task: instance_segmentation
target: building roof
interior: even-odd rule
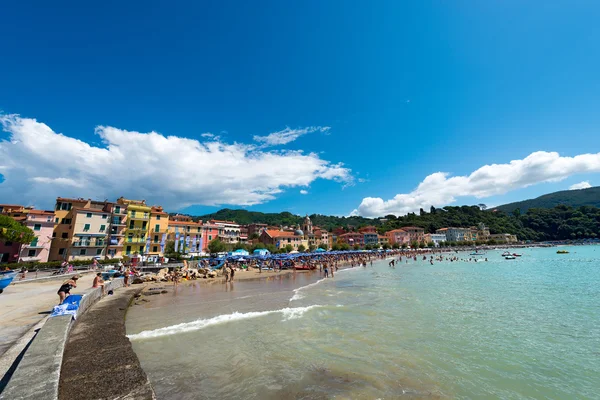
[[[219,224],[219,223],[223,224],[227,224],[240,225],[233,221],[219,220],[217,220],[213,219],[209,221],[214,224]]]
[[[416,229],[423,230],[425,229],[421,227],[411,226],[406,226],[401,228],[404,230],[407,229]]]
[[[202,223],[200,222],[188,221],[177,221],[169,220],[168,223],[169,226],[176,226],[189,225],[193,225],[202,226]]]
[[[394,230],[389,231],[386,233],[398,233],[402,232],[403,233],[408,233],[405,230],[401,229],[396,229]]]
[[[265,230],[264,232],[268,235],[273,238],[280,237],[296,237],[299,236],[294,233],[296,232],[290,231],[270,230],[269,230]]]
[[[439,228],[441,229],[437,229],[436,231],[446,231],[450,228]]]
[[[110,212],[99,209],[89,208],[75,207],[71,210],[78,212],[94,213],[101,214],[110,214]]]
[[[167,215],[169,214],[165,212],[164,212],[163,208],[160,206],[152,206],[151,211],[152,214]]]
[[[28,214],[43,215],[54,215],[55,213],[54,211],[44,210],[37,210],[33,209],[28,211]]]

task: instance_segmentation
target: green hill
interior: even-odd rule
[[[556,192],[544,195],[537,198],[511,203],[492,208],[495,210],[503,211],[507,213],[511,213],[518,208],[523,213],[532,208],[552,208],[558,205],[565,205],[573,207],[588,206],[600,207],[600,187],[592,187],[592,188],[577,190],[568,190]]]
[[[235,210],[229,209],[222,209],[214,213],[200,216],[193,216],[194,220],[201,220],[206,221],[212,219],[233,221],[240,224],[262,223],[274,226],[287,226],[302,225],[304,217],[287,212],[275,213],[264,213],[239,209]],[[314,226],[318,226],[327,230],[331,230],[340,226],[347,227],[357,227],[367,225],[380,225],[380,220],[360,217],[346,217],[328,216],[317,214],[313,214],[309,216]]]

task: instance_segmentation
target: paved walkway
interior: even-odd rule
[[[62,282],[61,280],[52,280],[52,281],[24,283],[7,287],[0,296],[0,357],[23,335],[27,332],[47,315],[54,305],[57,305],[59,300],[57,292]],[[91,287],[94,278],[94,274],[85,274],[78,282],[78,287],[72,290],[73,294],[82,292]]]

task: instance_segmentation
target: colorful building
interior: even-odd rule
[[[105,209],[110,212],[110,225],[107,242],[106,258],[111,259],[119,259],[123,257],[123,249],[125,238],[125,231],[127,227],[127,205],[114,203],[107,203]]]
[[[155,206],[151,208],[150,219],[150,228],[149,233],[150,243],[148,255],[161,257],[163,256],[169,231],[169,215],[159,206]]]
[[[365,235],[363,233],[357,232],[349,232],[338,236],[338,241],[342,242],[340,243],[345,243],[351,246],[359,245],[360,247],[364,246]]]
[[[402,229],[394,229],[396,230],[389,231],[384,235],[389,238],[388,239],[390,244],[394,244],[403,245],[403,244],[410,245],[410,234]]]
[[[204,223],[201,228],[202,228],[202,241],[201,252],[205,254],[209,254],[208,246],[211,241],[218,238],[219,231],[220,227],[216,225],[213,225],[209,223]]]
[[[424,239],[425,243],[433,243],[435,247],[438,247],[443,244],[446,240],[446,235],[444,234],[440,234],[436,233],[434,234],[426,234],[424,235]]]
[[[8,216],[14,219],[30,229],[34,232],[35,236],[34,240],[30,243],[23,244],[10,242],[0,243],[0,262],[47,262],[49,257],[52,239],[54,224],[54,211],[35,210],[31,207],[27,207],[16,205],[0,205],[0,213]]]
[[[57,261],[77,259],[90,259],[103,256],[105,251],[97,245],[103,243],[107,245],[106,239],[108,230],[110,210],[106,210],[107,203],[84,198],[63,198],[59,197],[56,201],[54,212],[54,227],[50,252],[49,261]],[[104,225],[104,231],[100,232],[100,225]],[[92,213],[89,218],[94,222],[88,220],[88,213]],[[85,227],[86,223],[90,225],[86,231]],[[99,248],[103,251],[97,254]],[[95,226],[92,231],[92,224]]]
[[[117,204],[123,206],[127,206],[127,224],[124,230],[123,255],[126,258],[131,258],[139,255],[141,258],[149,252],[150,243],[148,242],[150,225],[151,207],[146,204],[144,200],[132,200],[121,197],[117,200]]]
[[[409,234],[409,238],[411,243],[416,242],[420,243],[424,241],[424,228],[411,226],[408,226],[400,228]]]
[[[174,242],[175,244],[174,250],[178,252],[196,254],[200,254],[204,246],[202,238],[203,225],[201,221],[197,222],[191,221],[174,221],[168,220],[168,240]]]
[[[308,240],[304,239],[303,231],[292,231],[270,230],[263,231],[259,239],[261,243],[274,245],[279,249],[285,248],[289,245],[292,246],[292,249],[297,251],[299,246],[302,244],[307,251],[309,246]]]
[[[219,227],[219,232],[218,236],[221,241],[225,243],[238,243],[240,240],[240,231],[241,233],[240,225],[232,221],[210,220],[210,225],[215,225]]]

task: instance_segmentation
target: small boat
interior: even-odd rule
[[[5,288],[8,287],[15,277],[17,276],[18,272],[16,271],[1,271],[0,274],[0,293],[2,293]]]
[[[506,252],[502,253],[503,258],[504,257],[508,256],[512,256],[512,254],[508,251],[504,251]]]
[[[512,255],[516,257],[521,257],[522,255],[521,254],[513,253]]]
[[[569,251],[565,250],[559,250],[558,249],[557,254],[569,254]]]
[[[482,256],[486,255],[483,253],[475,252],[470,254],[472,256]]]
[[[507,261],[508,260],[516,259],[516,257],[512,255],[508,255],[504,257]]]

